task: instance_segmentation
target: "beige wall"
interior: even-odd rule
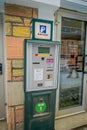
[[[7,70],[7,103],[8,111],[7,115],[8,121],[8,130],[15,130],[19,129],[18,126],[18,124],[23,126],[24,112],[24,84],[23,86],[24,78],[24,41],[25,37],[27,39],[31,38],[30,25],[31,19],[33,18],[37,18],[38,14],[38,9],[36,8],[27,7],[16,5],[9,4],[5,4],[5,22],[6,40],[6,52]]]

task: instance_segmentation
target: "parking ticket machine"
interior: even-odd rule
[[[25,97],[25,115],[24,126],[24,130],[54,130],[54,126],[55,108],[56,92],[57,84],[58,66],[58,48],[59,42],[48,41],[34,40],[27,40],[26,38],[25,43],[25,56],[24,75],[24,79]]]

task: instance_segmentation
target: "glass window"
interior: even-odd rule
[[[60,110],[63,109],[79,106],[83,105],[82,104],[82,100],[83,82],[83,64],[84,46],[84,39],[85,31],[84,22],[72,19],[64,18],[63,16],[62,21],[62,25],[61,36],[62,42],[61,49],[60,66],[60,83],[59,100],[59,108]]]

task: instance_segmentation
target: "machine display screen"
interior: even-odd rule
[[[48,47],[38,47],[38,53],[44,53],[49,54],[50,52],[50,48]]]

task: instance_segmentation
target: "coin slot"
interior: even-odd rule
[[[52,74],[47,74],[47,79],[52,79]]]

